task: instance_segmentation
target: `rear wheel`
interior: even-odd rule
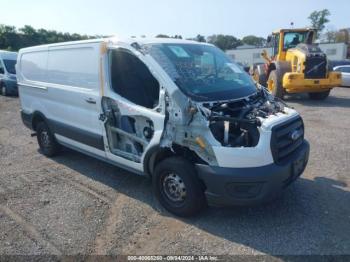
[[[41,150],[43,154],[49,157],[51,157],[57,154],[60,150],[60,146],[57,142],[54,136],[49,129],[48,125],[44,122],[39,122],[41,123],[38,123],[36,128],[37,138],[38,143]]]
[[[171,157],[164,160],[156,166],[153,178],[153,188],[156,196],[160,203],[170,212],[176,215],[185,217],[194,215],[200,212],[206,205],[206,201],[202,184],[197,177],[195,169],[193,165],[185,159],[180,157]]]
[[[275,96],[282,99],[284,95],[284,90],[282,84],[282,76],[278,74],[276,70],[272,70],[274,71],[271,71],[267,82],[267,87],[270,93],[271,93]]]
[[[326,99],[329,95],[330,94],[330,90],[328,90],[324,92],[310,93],[308,94],[310,99],[315,100],[322,100]]]

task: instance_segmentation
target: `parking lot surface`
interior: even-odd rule
[[[305,120],[306,136],[311,145],[310,161],[302,177],[288,188],[280,198],[272,203],[256,207],[210,208],[198,216],[190,219],[180,219],[171,215],[160,206],[152,194],[151,182],[146,179],[76,152],[67,149],[60,155],[51,159],[40,154],[35,137],[30,136],[30,131],[23,126],[19,111],[20,107],[18,98],[0,97],[0,254],[139,254],[250,254],[289,255],[330,254],[334,255],[350,254],[350,88],[336,88],[331,92],[331,96],[325,101],[311,101],[304,95],[291,96],[286,99],[287,103],[297,109]]]

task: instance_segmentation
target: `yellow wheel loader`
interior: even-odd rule
[[[256,66],[253,71],[253,78],[262,85],[267,87],[272,94],[282,99],[285,93],[300,93],[304,92],[308,93],[310,98],[319,100],[327,98],[332,88],[341,85],[341,74],[332,70],[328,65],[326,54],[322,52],[318,45],[314,43],[317,30],[305,28],[307,29],[283,29],[276,31],[268,37],[267,41],[272,47],[272,56],[270,57],[265,49],[261,55],[266,60],[266,64]]]

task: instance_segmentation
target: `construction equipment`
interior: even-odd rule
[[[316,33],[315,29],[306,28],[304,29],[283,29],[276,31],[268,37],[267,41],[272,47],[272,57],[269,56],[265,49],[261,55],[266,60],[266,64],[256,66],[253,72],[253,78],[262,85],[266,86],[271,93],[279,98],[283,98],[284,94],[289,93],[296,93],[307,92],[310,98],[319,100],[327,98],[332,88],[341,85],[341,74],[333,71],[328,66],[328,61],[325,53],[322,52],[318,45],[314,43]]]

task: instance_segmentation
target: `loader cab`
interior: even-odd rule
[[[282,61],[286,61],[286,53],[288,49],[295,48],[299,43],[311,44],[313,43],[316,35],[316,30],[312,29],[280,29],[282,30],[274,31],[272,35],[268,36],[267,40],[268,44],[272,47],[272,54],[275,60]]]

